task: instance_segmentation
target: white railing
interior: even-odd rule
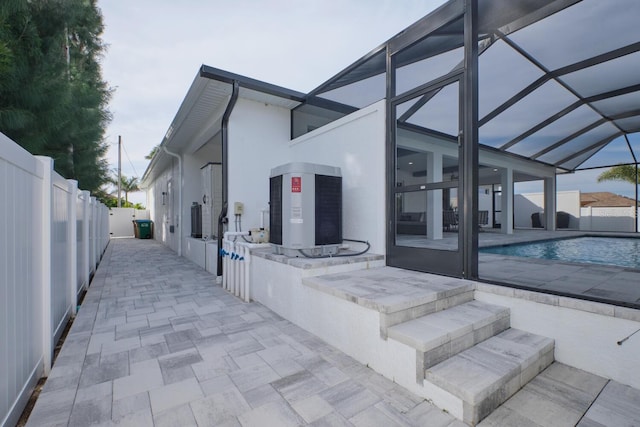
[[[90,275],[94,271],[108,243],[108,209],[85,191],[78,190],[76,181],[64,179],[53,171],[53,159],[32,156],[0,132],[0,427],[15,425],[38,379],[49,374],[54,346],[63,331],[68,319],[76,313],[78,294],[88,286]]]
[[[226,232],[224,235],[222,252],[223,268],[222,287],[231,293],[247,302],[250,302],[249,287],[250,255],[249,244],[243,242],[237,241],[238,237],[244,236],[248,236],[249,232]]]

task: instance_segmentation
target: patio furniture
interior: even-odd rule
[[[564,229],[569,228],[570,215],[566,212],[562,211],[558,211],[556,214],[556,227],[558,228],[562,228]]]
[[[488,210],[481,210],[479,211],[478,212],[478,224],[479,230],[482,230],[482,226],[484,226],[488,225],[489,218],[488,214]]]
[[[397,234],[426,235],[426,221],[424,212],[404,212],[399,214],[397,222]]]
[[[534,212],[531,216],[532,223],[532,227],[535,228],[544,228],[542,222],[544,219],[544,212]]]
[[[457,211],[453,210],[443,210],[443,229],[446,231],[452,231],[458,229],[458,215]]]

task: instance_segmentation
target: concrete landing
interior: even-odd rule
[[[373,310],[380,312],[380,337],[387,339],[387,328],[408,321],[473,300],[474,282],[448,277],[432,275],[391,267],[380,267],[343,273],[304,278],[303,284],[317,290]]]
[[[578,425],[578,427],[594,427],[614,425],[619,426],[640,426],[640,390],[635,389],[625,385],[613,381],[609,381],[593,404],[589,409]]]
[[[625,387],[613,382],[609,383],[605,378],[559,363],[555,362],[478,425],[483,427],[524,426],[538,427],[547,426],[579,426],[583,427],[600,426],[625,426],[640,425],[640,395],[636,389],[635,401],[625,401],[625,392],[620,390]],[[635,415],[630,414],[631,411],[620,411],[620,407],[635,408]]]
[[[302,280],[304,284],[318,290],[378,311],[382,313],[392,313],[412,308],[417,306],[474,290],[474,282],[448,277],[431,275],[392,267],[381,267],[371,269],[306,278]]]

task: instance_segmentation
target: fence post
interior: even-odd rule
[[[96,211],[97,213],[97,202],[95,196],[90,197],[91,202],[90,206],[91,226],[92,224],[91,235],[91,270],[96,272],[98,256],[97,231],[98,225]]]
[[[42,196],[41,200],[42,204],[40,208],[41,230],[39,245],[41,249],[41,268],[42,299],[43,303],[42,310],[42,317],[43,321],[42,332],[44,376],[48,376],[51,369],[53,352],[52,333],[52,312],[51,307],[52,301],[51,288],[52,284],[51,275],[51,249],[52,241],[51,237],[52,227],[52,187],[53,159],[42,156],[35,156],[43,165]]]
[[[78,186],[78,181],[69,179],[68,181],[68,201],[69,223],[67,229],[67,239],[69,243],[69,250],[70,254],[68,266],[68,272],[71,308],[71,315],[75,316],[77,312],[77,291],[78,287],[77,266],[77,253],[78,249],[77,240],[77,208]]]
[[[82,265],[83,283],[88,289],[91,271],[90,270],[89,258],[90,250],[89,245],[90,241],[89,236],[90,229],[89,224],[89,215],[90,191],[82,191],[82,202],[83,206],[82,211],[83,220],[82,224],[83,228],[82,233],[82,237],[83,241],[82,246],[83,250],[82,257]]]

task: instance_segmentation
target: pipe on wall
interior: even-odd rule
[[[222,208],[218,218],[218,244],[217,267],[217,276],[222,276],[223,269],[222,256],[223,243],[224,225],[227,214],[228,204],[228,125],[229,119],[237,101],[239,93],[239,81],[233,80],[232,92],[229,101],[223,115],[221,124],[222,156]]]
[[[173,157],[178,158],[178,181],[177,186],[179,191],[178,204],[177,226],[178,230],[178,251],[177,249],[178,256],[182,256],[182,239],[183,235],[182,230],[182,222],[183,196],[183,192],[182,187],[183,183],[182,168],[182,157],[176,153],[170,152],[164,145],[163,148],[164,152]]]

